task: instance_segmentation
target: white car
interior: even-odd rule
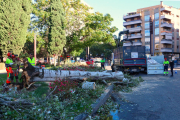
[[[94,61],[93,66],[101,67],[101,62],[99,61]]]

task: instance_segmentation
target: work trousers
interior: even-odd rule
[[[173,77],[173,67],[171,67],[171,74]]]
[[[16,83],[19,82],[18,79],[18,70],[13,70],[13,74],[12,72],[10,76],[11,82],[13,82],[15,76],[16,82]]]
[[[168,66],[164,66],[164,74],[168,74]]]
[[[104,64],[105,63],[101,63],[101,70],[102,68],[105,69]]]

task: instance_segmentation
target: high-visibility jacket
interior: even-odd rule
[[[15,60],[13,63],[12,68],[12,70],[17,70],[18,68],[18,63],[19,65],[18,61]]]
[[[28,61],[32,66],[35,66],[35,58],[33,56],[32,60],[29,56]]]
[[[12,59],[7,58],[5,64],[6,68],[9,67],[10,67],[10,63],[13,63]]]
[[[166,67],[167,66],[169,65],[169,61],[164,61],[163,65],[164,63]]]
[[[104,63],[105,63],[105,60],[102,60],[99,62]]]

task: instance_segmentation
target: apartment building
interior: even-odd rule
[[[123,46],[132,46],[141,45],[146,47],[146,54],[162,55],[162,54],[166,56],[172,55],[176,55],[176,58],[179,58],[180,50],[180,44],[179,40],[180,36],[179,32],[180,26],[180,9],[174,8],[171,6],[164,5],[162,1],[161,0],[160,5],[159,5],[147,7],[145,8],[137,9],[136,12],[127,13],[127,15],[124,15],[123,18],[125,22],[123,22],[123,26],[126,28],[123,30],[129,30],[129,32],[128,39],[132,41],[131,42],[127,41],[123,43]],[[124,37],[123,35],[123,39],[127,38],[126,34]]]

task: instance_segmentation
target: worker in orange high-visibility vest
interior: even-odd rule
[[[7,73],[7,79],[6,83],[10,84],[9,83],[10,75],[12,73],[12,69],[11,66],[13,63],[12,59],[11,58],[12,54],[11,56],[11,53],[9,53],[7,54],[8,58],[6,60],[5,65]]]
[[[15,76],[16,79],[16,83],[18,83],[19,82],[18,77],[18,70],[19,72],[18,67],[19,63],[18,62],[15,55],[12,55],[13,64],[12,65],[12,69],[13,73],[11,74],[11,78],[10,76],[12,83]]]

